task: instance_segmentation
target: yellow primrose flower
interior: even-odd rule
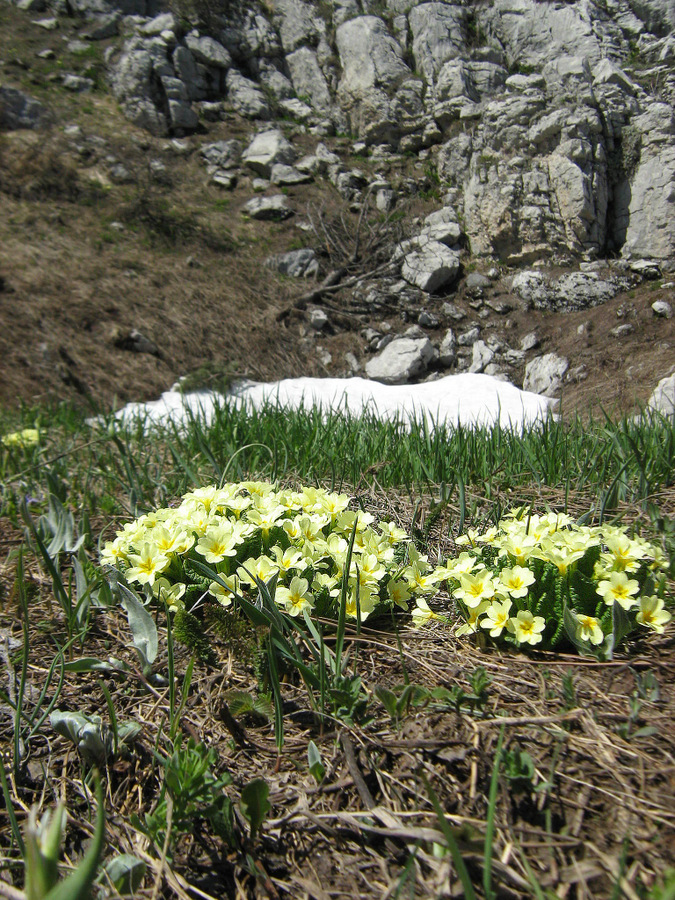
[[[153,588],[153,595],[160,600],[166,602],[171,612],[176,612],[182,605],[180,601],[186,590],[185,584],[178,582],[172,583],[167,579],[163,577],[156,578]]]
[[[500,555],[510,555],[518,565],[524,565],[529,557],[532,556],[537,547],[537,541],[533,535],[521,533],[516,533],[505,536],[507,537],[501,544]]]
[[[149,536],[162,552],[168,553],[186,554],[195,542],[194,536],[187,533],[184,529],[173,531],[163,525],[158,525],[153,529]]]
[[[628,610],[638,602],[634,595],[638,593],[639,589],[639,583],[635,580],[629,580],[624,571],[614,571],[609,573],[609,578],[600,582],[597,588],[597,592],[603,599],[606,604],[610,606],[616,601],[625,609]]]
[[[541,550],[536,553],[537,557],[557,567],[559,574],[563,576],[567,574],[568,569],[584,556],[585,549],[572,550],[564,547],[557,547],[545,541],[542,545]]]
[[[320,513],[322,512],[330,516],[332,520],[347,509],[350,499],[348,495],[335,493],[326,493],[318,498],[314,506],[313,511]]]
[[[286,612],[293,617],[300,615],[304,609],[311,610],[314,606],[314,600],[313,596],[309,591],[309,584],[307,579],[295,576],[292,580],[288,588],[281,586],[277,588],[275,599],[277,603],[285,608]]]
[[[119,563],[127,561],[128,551],[128,546],[118,537],[113,541],[106,542],[100,553],[100,561],[101,565],[109,565],[117,567]]]
[[[370,582],[382,580],[386,572],[385,568],[380,562],[378,558],[375,554],[362,554],[358,560],[352,559],[350,575],[355,576],[357,567],[359,572],[359,580],[362,585]]]
[[[215,564],[221,562],[227,557],[236,556],[235,540],[230,524],[225,519],[225,524],[217,526],[209,526],[204,535],[200,537],[195,548],[196,552],[203,556],[208,563]]]
[[[664,599],[654,596],[640,598],[640,608],[636,616],[636,623],[652,629],[658,633],[663,633],[665,624],[670,621],[672,617],[670,613],[664,609]]]
[[[198,488],[184,495],[183,500],[191,502],[196,506],[201,508],[208,513],[212,510],[215,512],[218,507],[226,503],[228,499],[228,495],[215,486],[205,486],[207,487]]]
[[[372,584],[362,585],[357,586],[356,581],[350,580],[346,601],[346,615],[352,618],[356,618],[360,615],[361,621],[365,621],[373,611],[379,599],[377,592],[377,586]]]
[[[592,616],[574,613],[577,623],[577,637],[584,641],[590,641],[591,644],[598,645],[603,642],[604,636],[598,619]]]
[[[475,609],[482,601],[487,600],[494,596],[495,592],[495,587],[489,572],[486,570],[475,573],[463,574],[460,577],[460,587],[454,591],[453,596],[462,600],[465,605],[471,609]]]
[[[271,560],[263,554],[257,558],[248,558],[237,570],[237,574],[241,582],[256,587],[256,578],[266,583],[276,570]]]
[[[507,625],[509,620],[509,613],[513,603],[509,598],[502,601],[494,600],[485,611],[485,617],[481,624],[482,628],[489,629],[489,632],[492,637],[498,637]]]
[[[613,558],[613,568],[622,572],[633,572],[638,569],[641,561],[645,555],[645,549],[636,541],[631,540],[626,534],[621,531],[617,531],[612,533],[605,532],[605,541],[610,552]]]
[[[424,593],[435,591],[441,577],[436,571],[425,571],[426,565],[416,562],[404,569],[402,574],[407,580],[412,590]]]
[[[451,578],[458,580],[462,574],[468,574],[472,572],[474,568],[481,569],[485,568],[484,564],[476,557],[469,552],[463,551],[455,560],[448,560],[446,566],[437,570],[442,576],[441,580],[445,580]]]
[[[480,537],[480,533],[474,529],[469,529],[466,533],[458,536],[455,540],[455,544],[458,546],[470,545],[471,547],[475,547]]]
[[[239,579],[237,575],[229,575],[231,576],[220,575],[221,580],[228,586],[225,586],[216,581],[211,582],[209,589],[210,594],[224,607],[230,606],[234,595],[239,593]]]
[[[156,577],[164,571],[170,565],[170,559],[164,554],[160,552],[156,545],[147,542],[142,545],[140,554],[130,554],[129,560],[132,564],[125,574],[128,581],[153,586]]]
[[[268,538],[270,530],[281,525],[279,521],[285,514],[285,509],[279,505],[273,505],[263,506],[256,504],[255,508],[249,508],[246,515],[247,521],[260,529],[265,539]]]
[[[406,532],[392,521],[385,523],[379,523],[378,527],[389,544],[392,545],[399,543],[407,538]]]
[[[479,627],[479,618],[487,609],[490,605],[489,600],[484,600],[475,607],[469,609],[468,617],[467,621],[458,628],[455,633],[459,636],[476,633]]]
[[[507,627],[508,631],[514,635],[518,643],[527,643],[534,645],[542,641],[542,634],[546,625],[544,618],[540,616],[534,616],[529,610],[520,610],[515,617],[510,618]]]
[[[317,573],[314,578],[312,584],[312,588],[316,593],[320,593],[322,590],[327,589],[330,597],[338,597],[340,591],[337,585],[338,579],[335,577],[327,573]]]
[[[405,581],[395,580],[392,578],[387,585],[387,590],[389,597],[394,604],[404,610],[408,610],[408,604],[411,594],[411,586]],[[423,598],[417,598],[418,605]]]
[[[20,447],[24,448],[33,446],[39,443],[39,433],[37,429],[33,428],[26,428],[19,431],[6,434],[2,436],[1,441],[5,447]]]
[[[241,495],[234,496],[230,496],[226,502],[226,508],[235,515],[238,520],[242,513],[252,506],[253,502],[251,496]]]
[[[418,628],[426,624],[430,621],[436,619],[444,619],[442,617],[430,609],[426,600],[421,597],[416,597],[416,605],[411,614],[412,617],[413,627]]]
[[[528,595],[528,587],[534,583],[535,579],[534,573],[528,568],[518,566],[511,568],[506,568],[501,571],[499,576],[500,584],[509,595],[514,598],[522,598]]]
[[[335,522],[336,528],[346,536],[350,536],[354,526],[355,520],[357,524],[356,530],[357,534],[363,531],[376,520],[372,515],[361,510],[356,511],[350,510],[345,510],[338,515]]]
[[[279,570],[282,576],[286,574],[293,569],[305,569],[307,565],[307,561],[303,558],[301,551],[294,547],[284,548],[278,545],[271,547],[271,552],[274,557],[274,563]]]

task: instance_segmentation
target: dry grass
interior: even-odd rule
[[[154,807],[161,778],[152,752],[170,727],[169,689],[151,684],[139,674],[124,615],[98,610],[82,654],[123,659],[132,669],[127,676],[105,676],[118,719],[140,722],[143,730],[130,751],[110,761],[105,773],[108,851],[130,852],[148,861],[148,875],[136,898],[334,898],[453,897],[463,892],[449,858],[433,852],[444,841],[425,784],[430,783],[448,817],[475,885],[481,884],[489,791],[500,732],[504,737],[494,823],[492,879],[498,898],[534,897],[533,879],[548,898],[646,898],[662,880],[675,855],[675,631],[630,643],[614,661],[601,663],[555,653],[510,653],[477,646],[437,624],[418,632],[386,623],[348,635],[350,666],[363,677],[370,719],[352,726],[338,720],[320,725],[312,712],[305,690],[289,673],[283,690],[285,737],[283,753],[278,755],[272,723],[251,714],[233,719],[227,703],[232,691],[259,692],[254,635],[248,629],[212,620],[208,637],[218,665],[196,664],[179,732],[216,749],[218,770],[230,773],[233,784],[226,790],[236,804],[243,786],[257,777],[268,782],[272,808],[259,838],[250,840],[245,821],[237,814],[238,850],[224,844],[198,816],[191,831],[176,836],[170,861],[166,861],[131,824]],[[33,802],[45,807],[64,796],[71,814],[64,859],[75,862],[90,829],[78,754],[45,726],[31,745],[26,780],[13,786],[20,820]],[[31,571],[30,698],[45,681],[46,666],[62,628],[46,582],[35,568]],[[472,676],[481,667],[489,680],[482,701],[454,708],[428,699],[403,711],[399,723],[392,720],[374,694],[378,686],[396,691],[405,683],[471,692]],[[58,706],[100,715],[106,706],[97,676],[69,674]],[[6,561],[0,572],[3,588],[0,624],[5,640],[21,637],[12,585],[14,567]],[[372,513],[393,515],[409,527],[413,511],[402,499],[373,492],[367,504]],[[319,785],[308,772],[308,741],[315,741],[327,773]],[[6,749],[11,743],[11,715],[1,706],[0,739]],[[160,626],[160,654],[153,671],[167,675],[166,631]],[[179,687],[190,656],[180,645],[175,650]],[[0,810],[0,848],[9,851],[7,814]],[[451,599],[439,596],[436,604],[452,612]],[[16,536],[5,530],[4,554]]]

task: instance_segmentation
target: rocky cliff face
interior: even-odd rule
[[[348,133],[370,147],[385,145],[391,152],[423,154],[460,217],[472,252],[513,263],[615,255],[671,260],[675,251],[675,123],[672,112],[675,93],[675,3],[669,0],[578,0],[572,3],[507,0],[469,4],[382,2],[277,0],[273,5],[231,10],[227,19],[209,15],[209,30],[194,28],[170,12],[148,20],[144,0],[137,9],[121,9],[111,0],[107,15],[115,17],[126,40],[110,61],[110,76],[116,96],[133,121],[156,133],[180,134],[199,128],[200,117],[217,117],[223,100],[251,119],[268,120],[280,115],[294,118],[319,134]],[[102,15],[102,0],[86,5],[81,8],[90,18]]]

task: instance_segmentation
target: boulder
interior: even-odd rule
[[[336,41],[342,74],[338,87],[337,96],[352,132],[370,143],[380,143],[386,140],[392,141],[399,135],[399,125],[391,108],[390,98],[403,81],[412,77],[412,73],[404,61],[402,48],[388,32],[384,22],[375,16],[359,16],[340,25],[336,33]]]
[[[660,380],[648,401],[648,409],[666,417],[675,418],[675,374]]]
[[[227,94],[230,102],[235,111],[246,118],[268,120],[272,118],[271,110],[263,93],[256,83],[245,77],[235,69],[229,69],[226,78]]]
[[[248,201],[243,208],[242,212],[253,219],[271,221],[281,221],[293,215],[293,211],[289,208],[286,196],[281,194],[271,196],[255,197]]]
[[[307,248],[302,249],[281,254],[270,257],[266,260],[266,265],[274,269],[283,275],[296,278],[307,277],[313,277],[318,273],[319,265],[314,250]]]
[[[441,68],[446,61],[456,58],[465,52],[464,24],[467,17],[465,9],[460,5],[454,6],[439,2],[428,2],[412,6],[409,15],[409,24],[412,37],[412,49],[417,71],[421,72],[428,84],[433,85]]]
[[[407,254],[404,259],[401,273],[403,278],[409,283],[428,293],[432,293],[454,281],[458,276],[460,264],[459,253],[450,249],[444,244],[437,241],[429,240]]]
[[[428,338],[417,338],[401,337],[393,340],[375,357],[366,363],[366,373],[369,378],[388,384],[404,384],[425,372],[428,365],[434,358],[435,354],[433,346]]]
[[[469,368],[469,373],[480,373],[484,371],[486,367],[491,363],[494,357],[494,352],[483,340],[477,340],[472,347],[472,361]]]
[[[316,110],[326,114],[331,108],[331,94],[324,74],[319,64],[316,52],[308,47],[301,47],[286,56],[286,61],[293,86],[298,97],[302,97]]]
[[[0,130],[35,129],[46,123],[49,117],[46,109],[43,105],[33,98],[19,90],[8,86],[0,86]]]
[[[557,356],[554,352],[534,358],[526,365],[523,390],[551,397],[555,396],[560,389],[565,374],[569,366],[567,358]]]
[[[439,350],[439,363],[446,368],[454,365],[457,360],[457,340],[453,329],[448,329],[441,343]]]
[[[296,156],[293,146],[285,137],[282,131],[277,128],[259,133],[255,136],[244,153],[243,158],[244,164],[258,174],[266,178],[270,177],[273,164],[290,164],[294,162]]]
[[[276,163],[271,166],[270,179],[271,183],[282,186],[289,186],[308,183],[312,181],[313,177],[310,173],[302,172],[296,168],[282,163]]]
[[[213,67],[219,69],[226,70],[230,68],[232,64],[232,57],[226,48],[220,43],[213,38],[208,36],[201,36],[197,33],[193,32],[185,36],[185,44],[196,60],[204,65]]]
[[[202,146],[199,151],[207,166],[214,169],[229,169],[236,168],[240,163],[242,152],[242,147],[240,141],[232,139],[215,142]]]
[[[161,48],[152,45],[137,36],[125,43],[120,57],[110,70],[110,76],[113,94],[120,104],[126,116],[136,125],[156,135],[166,134],[168,129],[167,119],[158,107],[164,102],[157,86],[157,73],[172,74],[172,69],[168,63],[165,45],[163,60]]]

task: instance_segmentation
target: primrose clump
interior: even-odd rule
[[[371,514],[350,509],[350,496],[307,486],[298,491],[278,489],[271,483],[248,481],[196,489],[184,495],[178,508],[161,508],[128,524],[102,549],[101,562],[119,568],[129,584],[139,587],[149,597],[165,600],[171,609],[193,610],[200,602],[211,598],[227,608],[239,594],[251,600],[257,596],[258,579],[266,583],[276,575],[275,601],[281,609],[294,618],[306,612],[333,616],[346,583],[346,617],[362,620],[394,606],[407,612],[411,599],[435,593],[443,577],[410,542],[405,531],[393,522],[376,522]]]
[[[487,634],[494,642],[550,650],[571,643],[580,653],[606,659],[627,634],[641,628],[661,633],[672,616],[665,608],[667,562],[660,548],[639,537],[630,537],[621,527],[577,525],[566,514],[550,513],[539,516],[520,508],[483,533],[470,531],[455,542],[467,548],[434,574],[446,582],[448,591],[456,600],[465,620],[455,634]],[[441,616],[430,609],[422,597],[412,615],[420,623]]]

